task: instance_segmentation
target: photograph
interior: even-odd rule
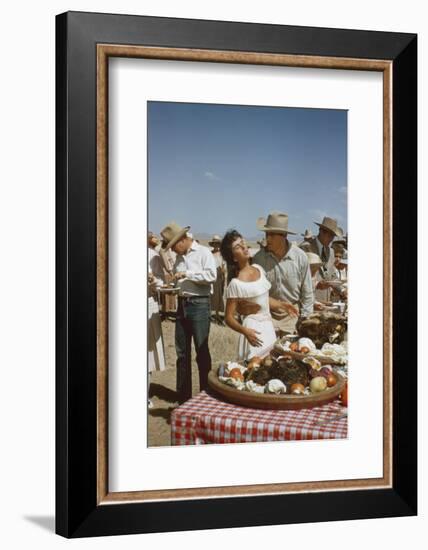
[[[348,438],[348,161],[348,110],[160,101],[147,101],[147,413],[147,447],[331,439]]]

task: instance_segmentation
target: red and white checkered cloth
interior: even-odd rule
[[[347,437],[347,417],[321,425],[316,425],[318,421],[326,420],[332,416],[347,411],[338,400],[316,408],[295,410],[266,410],[249,408],[227,403],[213,397],[205,392],[200,393],[173,411],[171,419],[172,445],[187,445],[273,441],[323,439],[342,439]]]

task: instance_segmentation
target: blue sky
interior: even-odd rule
[[[317,231],[314,221],[320,221],[324,214],[336,218],[340,226],[347,230],[347,111],[335,110],[172,103],[164,102],[148,102],[148,170],[149,192],[149,229],[158,233],[165,224],[172,220],[182,225],[190,225],[193,233],[223,234],[229,228],[237,228],[246,238],[261,235],[256,228],[256,220],[274,210],[285,212],[289,215],[289,228],[301,234],[306,228]]]

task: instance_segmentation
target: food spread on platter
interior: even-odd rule
[[[303,319],[299,320],[296,327],[297,331],[301,337],[306,337],[312,340],[316,347],[321,348],[325,343],[336,344],[341,344],[344,340],[347,329],[347,319],[344,315],[327,311],[320,311],[314,313]]]
[[[293,358],[285,350],[284,354],[277,357],[270,355],[263,358],[255,357],[241,363],[229,361],[228,363],[220,365],[218,372],[219,381],[240,391],[262,394],[297,396],[308,396],[321,393],[335,386],[338,380],[338,374],[332,365],[323,365],[314,355],[317,350],[313,342],[307,338],[301,338],[295,342],[287,342],[289,346],[301,351],[306,348],[303,352],[307,355],[302,359]]]
[[[274,348],[276,352],[280,354],[289,353],[292,357],[303,359],[305,355],[311,356],[318,359],[323,363],[346,366],[348,361],[347,352],[347,342],[342,342],[342,344],[338,344],[324,343],[319,350],[316,348],[314,343],[311,339],[303,337],[296,340],[294,336],[286,336],[276,341]]]

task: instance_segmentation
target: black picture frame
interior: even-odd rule
[[[66,537],[77,537],[343,520],[416,515],[417,511],[417,393],[408,391],[406,380],[417,380],[417,261],[417,35],[410,34],[134,16],[69,12],[56,17],[56,374],[56,533]],[[96,344],[97,322],[96,310],[97,236],[96,211],[97,134],[96,103],[96,47],[99,43],[303,55],[391,61],[393,101],[392,118],[392,145],[393,217],[392,234],[393,280],[392,337],[393,359],[393,480],[391,488],[333,491],[171,501],[97,504],[97,401]]]

